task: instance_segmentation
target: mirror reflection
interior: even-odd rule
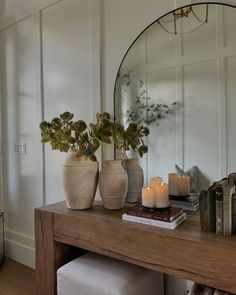
[[[234,29],[236,25],[236,13],[235,8],[229,6],[217,4],[196,4],[172,12],[151,24],[136,40],[129,49],[121,64],[116,80],[115,93],[115,111],[116,119],[126,124],[133,121],[142,123],[149,127],[150,133],[147,142],[149,151],[140,161],[145,177],[146,186],[150,177],[159,176],[168,183],[168,173],[188,171],[195,174],[197,181],[197,190],[206,188],[214,181],[224,177],[236,169],[236,139],[234,127],[236,122],[236,101],[235,97],[236,89],[236,41]],[[118,150],[116,154],[117,159],[125,155]],[[137,156],[127,153],[129,157]]]

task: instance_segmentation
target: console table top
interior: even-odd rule
[[[71,210],[67,208],[65,202],[58,203],[35,209],[36,225],[36,245],[37,243],[37,232],[41,231],[41,240],[42,234],[43,220],[44,216],[50,216],[52,223],[52,237],[55,242],[74,246],[125,261],[148,268],[201,283],[234,293],[236,293],[236,236],[220,236],[213,233],[202,232],[200,229],[199,218],[198,214],[188,214],[187,220],[180,225],[174,230],[167,229],[125,221],[121,219],[122,213],[126,212],[128,208],[127,206],[120,210],[113,211],[104,209],[100,202],[96,202],[91,209],[81,211]],[[36,248],[36,263],[37,261],[37,246]]]

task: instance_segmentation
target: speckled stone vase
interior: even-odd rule
[[[73,152],[68,154],[63,165],[62,174],[62,180],[65,193],[67,208],[80,210],[87,209],[92,207],[95,195],[98,182],[98,175],[99,171],[98,166],[98,162],[94,162],[90,160],[83,157],[77,157],[75,152],[74,154]]]
[[[113,210],[116,209],[120,209],[123,207],[125,198],[126,198],[128,187],[128,178],[126,170],[122,167],[122,160],[108,160],[103,162],[103,167],[100,173],[99,178],[99,188],[101,197],[105,208]]]
[[[132,158],[130,159],[124,159],[123,162],[123,166],[126,171],[127,171],[128,179],[128,189],[127,196],[125,200],[125,202],[131,202],[129,203],[139,202],[141,198],[141,192],[143,185],[143,171],[141,167],[139,166],[138,159]]]

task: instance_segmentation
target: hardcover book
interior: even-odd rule
[[[222,235],[223,233],[223,191],[222,186],[216,186],[215,195],[216,193],[216,234],[218,234]]]
[[[223,235],[231,235],[232,233],[232,198],[235,193],[235,186],[233,185],[225,185],[227,186],[223,186]]]
[[[150,219],[163,221],[167,222],[171,222],[172,221],[176,218],[183,213],[183,210],[184,209],[171,207],[165,210],[159,211],[156,209],[146,208],[141,205],[138,205],[128,210],[127,215],[129,215],[147,218]]]
[[[223,187],[221,186],[227,185],[228,181],[228,178],[224,178],[219,181],[214,183],[208,190],[208,231],[211,232],[216,232],[216,222],[217,224],[216,217],[217,219],[216,215],[219,213],[220,214],[222,208],[222,215],[219,219],[220,221],[223,217],[223,193],[222,196],[222,200],[218,199],[218,201],[216,201],[216,188]],[[218,207],[217,209],[216,204],[217,202]],[[219,204],[221,207],[221,209],[219,209]],[[221,202],[222,202],[222,204],[218,203]]]
[[[198,197],[196,196],[189,196],[189,197],[182,199],[181,199],[174,197],[175,198],[171,197],[170,198],[170,202],[174,204],[176,203],[177,204],[192,205],[194,205],[198,203]]]
[[[232,185],[236,185],[236,173],[235,172],[228,175],[228,184],[232,186]]]
[[[232,197],[232,234],[236,234],[236,194],[233,194]]]
[[[215,193],[216,185],[215,182],[210,188],[209,186],[208,192],[208,197],[207,195],[208,202],[208,206],[207,204],[208,210],[208,231],[211,232],[215,232],[216,230],[216,204]]]
[[[208,229],[208,195],[206,190],[202,190],[199,197],[200,218],[201,228],[203,231],[207,231]]]
[[[220,234],[223,235],[224,233],[224,188],[228,186],[228,178],[224,178],[214,184],[216,185],[215,191],[216,213],[216,234]]]
[[[178,208],[183,208],[184,210],[193,211],[197,211],[199,208],[199,202],[198,195],[194,194],[196,195],[191,195],[187,197],[183,198],[178,197],[174,196],[170,196],[169,203],[170,201],[171,206]]]
[[[158,220],[151,219],[137,216],[129,215],[126,213],[122,215],[122,220],[134,222],[153,226],[160,227],[168,229],[174,229],[186,219],[186,213],[183,213],[176,218],[171,222],[167,222]]]
[[[177,208],[181,208],[188,211],[192,211],[194,212],[198,211],[199,207],[199,203],[198,203],[194,205],[180,204],[175,203],[173,204],[171,203],[172,206]]]

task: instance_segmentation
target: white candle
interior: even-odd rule
[[[155,187],[156,198],[155,207],[158,208],[165,208],[169,206],[169,198],[168,187],[166,183],[161,182],[161,184],[159,186]]]
[[[149,187],[145,187],[143,188],[142,189],[142,205],[145,207],[154,208],[155,206],[155,192],[154,188]]]
[[[190,189],[190,177],[186,176],[180,176],[179,174],[178,179],[178,183],[179,195],[181,196],[185,196],[189,195]]]
[[[150,186],[151,188],[155,188],[157,186],[161,184],[162,180],[162,178],[160,177],[152,177],[150,180]]]
[[[179,195],[179,191],[178,186],[179,188],[178,181],[178,174],[176,173],[169,173],[168,175],[168,179],[169,193],[170,195],[177,196]]]

